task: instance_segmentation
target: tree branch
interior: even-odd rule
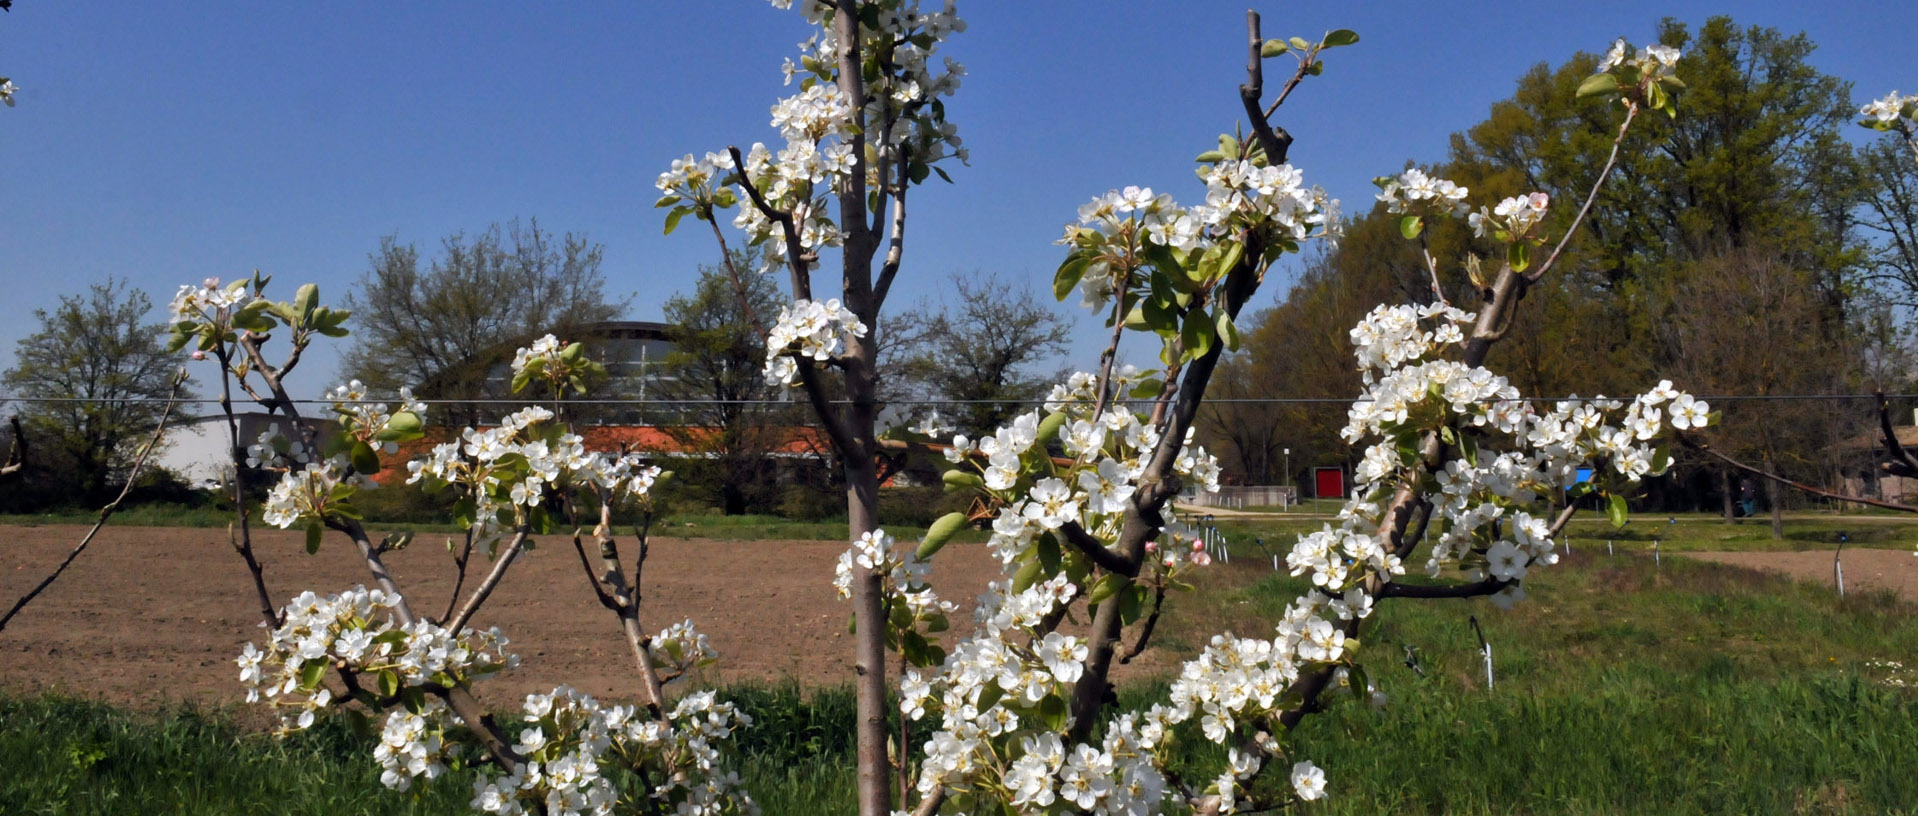
[[[772,207],[753,183],[747,173],[744,158],[736,146],[729,146],[728,151],[734,163],[740,186],[747,192],[749,200],[764,216],[780,225],[787,252],[787,261],[793,276],[794,295],[796,299],[811,300],[811,291],[808,264],[799,232],[792,214]]]
[[[1076,521],[1070,521],[1058,528],[1062,537],[1072,546],[1084,554],[1098,566],[1110,572],[1130,577],[1136,577],[1140,568],[1140,562],[1108,548],[1091,535]]]
[[[1285,163],[1293,139],[1290,134],[1270,123],[1269,114],[1261,109],[1263,93],[1262,51],[1263,41],[1260,31],[1260,17],[1256,11],[1247,10],[1248,45],[1247,82],[1240,86],[1240,97],[1254,134],[1266,155],[1268,164],[1274,166]],[[1302,78],[1310,63],[1302,60],[1299,71],[1285,86],[1281,95],[1273,106],[1275,110]]]
[[[1834,492],[1801,483],[1739,461],[1686,434],[1681,433],[1676,436],[1686,447],[1702,452],[1734,468],[1808,494],[1845,502],[1851,502],[1903,512],[1918,513],[1918,506],[1908,505]]]
[[[1886,472],[1896,476],[1911,478],[1918,478],[1918,461],[1914,459],[1898,439],[1889,412],[1889,403],[1881,389],[1876,394],[1880,426],[1888,452],[1894,458],[1890,461],[1884,462],[1881,466]]]
[[[0,465],[0,477],[10,476],[21,472],[25,466],[28,453],[28,440],[17,414],[9,419],[12,432],[12,438],[7,459],[4,465]]]
[[[523,548],[528,536],[530,528],[523,526],[516,531],[513,539],[503,553],[502,552],[487,575],[463,604],[458,612],[446,626],[448,630],[457,635],[499,584],[507,570]]]

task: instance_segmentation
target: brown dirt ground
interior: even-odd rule
[[[1918,560],[1908,550],[1855,548],[1844,550],[1842,559],[1847,590],[1871,589],[1892,591],[1907,600],[1918,600]],[[1805,551],[1801,552],[1685,552],[1684,556],[1736,566],[1785,574],[1799,580],[1836,586],[1832,551]]]
[[[255,597],[243,562],[226,541],[225,529],[107,527],[67,572],[0,633],[0,690],[53,690],[141,706],[183,700],[225,704],[241,697],[234,660],[244,642],[263,640]],[[721,653],[721,663],[696,680],[713,683],[793,680],[808,686],[846,683],[851,676],[850,606],[830,586],[841,543],[813,541],[743,542],[661,539],[652,543],[645,573],[642,619],[650,631],[690,617]],[[519,670],[483,682],[483,695],[498,704],[566,682],[597,696],[625,699],[634,692],[630,659],[613,617],[593,599],[570,539],[549,535],[517,562],[474,623],[501,626],[523,660]],[[255,535],[255,548],[278,604],[302,590],[331,592],[371,582],[347,541],[330,533],[318,555],[306,555],[300,533],[272,530]],[[84,534],[84,526],[0,526],[0,600],[10,603],[45,576]],[[407,550],[387,555],[387,564],[417,611],[437,616],[445,606],[454,575],[442,536],[422,535]],[[933,580],[944,596],[961,604],[953,632],[968,631],[974,595],[1001,573],[982,545],[952,545],[936,559]],[[1160,667],[1143,660],[1123,671],[1133,677]],[[476,554],[469,590],[490,565]],[[629,538],[621,555],[632,558]]]

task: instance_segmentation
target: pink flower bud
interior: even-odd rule
[[[1144,552],[1151,553],[1158,551],[1158,545],[1155,539],[1144,544]]]
[[[204,351],[197,350],[191,353],[191,359],[197,361],[201,361],[205,360],[207,355]]]
[[[217,277],[208,277],[203,280],[203,286],[207,289],[217,289],[220,284],[220,279]]]
[[[1191,544],[1191,548],[1195,553],[1204,551],[1204,542],[1200,539],[1194,539]]]

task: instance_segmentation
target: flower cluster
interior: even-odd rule
[[[710,644],[706,635],[697,631],[692,620],[688,619],[669,626],[651,638],[647,645],[656,669],[672,676],[682,675],[692,668],[710,665],[718,661],[719,653]]]
[[[319,461],[306,463],[303,468],[289,469],[269,491],[263,507],[262,518],[266,523],[285,529],[303,520],[317,522],[338,511],[341,504],[347,501],[356,488],[371,482],[366,476],[348,474],[343,457],[335,456]]]
[[[860,338],[867,336],[868,328],[857,316],[834,299],[821,302],[801,299],[782,309],[776,324],[769,332],[764,376],[768,384],[791,385],[796,381],[798,363],[794,355],[818,361],[830,360],[843,351],[847,337]]]
[[[726,766],[720,747],[739,728],[751,725],[751,718],[706,690],[684,696],[660,719],[645,718],[632,706],[607,706],[569,686],[560,686],[550,693],[527,695],[514,748],[525,760],[510,769],[484,768],[474,782],[471,806],[476,812],[514,816],[531,813],[578,815],[610,813],[621,800],[621,776],[632,771],[646,784],[645,795],[665,811],[683,814],[757,814],[760,809],[742,789],[737,773]]]
[[[1240,233],[1257,230],[1280,242],[1296,242],[1311,236],[1335,238],[1340,219],[1337,200],[1329,199],[1320,187],[1304,187],[1302,172],[1288,164],[1267,165],[1255,160],[1221,159],[1201,173],[1207,187],[1205,203],[1182,208],[1167,194],[1155,194],[1151,188],[1131,187],[1107,192],[1079,208],[1077,223],[1068,226],[1059,243],[1076,247],[1067,260],[1086,306],[1098,311],[1123,288],[1140,295],[1150,291],[1148,277],[1137,272],[1152,264],[1170,276],[1174,286],[1187,288],[1228,271],[1216,263]]]
[[[1903,95],[1896,91],[1892,91],[1885,96],[1862,107],[1860,111],[1864,126],[1887,131],[1895,128],[1909,131],[1914,120],[1918,120],[1918,96],[1910,95]]]
[[[924,636],[942,631],[949,627],[948,617],[956,608],[955,604],[940,599],[927,583],[931,563],[911,548],[903,546],[884,530],[863,533],[839,559],[835,572],[834,585],[841,598],[851,598],[855,576],[862,572],[875,572],[881,575],[882,608],[887,626],[888,647],[901,649],[909,661],[922,665],[942,659],[945,653]]]
[[[385,403],[371,400],[363,383],[356,378],[329,391],[327,396],[342,428],[348,436],[368,443],[375,449],[385,453],[398,452],[398,442],[418,437],[426,415],[426,405],[415,398],[410,387],[403,386],[398,389],[399,406],[395,408]]]
[[[1128,408],[1110,407],[1093,417],[1094,403],[1081,398],[1075,387],[1093,388],[1094,377],[1081,373],[1051,394],[1044,420],[1038,411],[1021,415],[993,434],[975,441],[956,435],[946,453],[948,460],[977,468],[984,488],[1004,502],[992,525],[991,549],[1005,565],[1032,554],[1044,538],[1055,541],[1061,528],[1071,523],[1106,541],[1115,537],[1142,475],[1161,441],[1159,429]],[[1217,492],[1220,469],[1216,459],[1191,441],[1190,432],[1174,461],[1174,472],[1209,492]],[[1056,437],[1069,459],[1056,462],[1041,443]]]
[[[869,57],[863,109],[841,88],[834,5],[807,1],[802,11],[818,31],[801,46],[800,60],[785,62],[786,82],[798,80],[799,92],[772,105],[769,122],[786,142],[776,151],[756,142],[736,169],[731,158],[710,153],[701,161],[685,155],[655,182],[663,194],[657,206],[675,208],[668,218],[668,232],[685,213],[711,219],[713,208],[730,208],[747,196],[727,188],[743,179],[773,208],[790,215],[802,253],[841,244],[839,229],[828,213],[825,192],[850,189],[849,178],[863,171],[866,188],[880,190],[924,181],[942,159],[968,160],[956,127],[946,120],[943,98],[958,90],[965,69],[948,58],[933,65],[940,44],[966,27],[949,2],[940,10],[926,8],[917,0],[890,0],[875,5],[876,14],[862,14],[857,26],[861,52]],[[786,263],[789,248],[779,224],[756,205],[741,207],[732,223],[747,234],[750,243],[766,247],[766,270]],[[870,156],[856,155],[855,135],[861,136]]]
[[[1622,38],[1615,42],[1598,66],[1598,71],[1602,73],[1624,66],[1636,69],[1641,80],[1668,75],[1674,70],[1681,56],[1679,48],[1656,44],[1650,44],[1640,47],[1634,56],[1631,46]]]
[[[296,465],[305,465],[312,461],[312,457],[302,441],[290,439],[282,433],[279,425],[275,422],[259,434],[254,443],[247,448],[246,466],[256,468],[286,468]]]
[[[511,367],[515,375],[526,375],[530,372],[536,372],[543,367],[557,363],[563,344],[551,333],[537,339],[529,346],[517,349]]]
[[[4,103],[8,107],[14,107],[15,103],[14,96],[17,91],[17,87],[15,83],[9,79],[4,78],[0,78],[0,103]]]
[[[736,200],[735,195],[723,183],[725,172],[733,169],[734,165],[730,155],[708,152],[703,159],[697,159],[690,153],[672,162],[668,171],[660,174],[654,185],[673,202],[683,200],[706,206],[731,206]]]
[[[467,627],[456,634],[429,622],[397,623],[393,611],[400,600],[380,590],[360,587],[335,595],[300,594],[282,610],[283,623],[271,633],[264,651],[248,642],[237,662],[249,702],[263,701],[281,710],[285,730],[310,728],[317,712],[333,701],[333,692],[322,685],[329,669],[335,666],[356,676],[376,679],[381,694],[388,697],[431,683],[447,686],[469,682],[516,665],[518,658],[504,650],[508,640],[496,628],[481,632]]]
[[[1472,578],[1489,577],[1510,586],[1498,600],[1510,603],[1523,595],[1517,584],[1532,563],[1555,563],[1550,525],[1539,515],[1544,498],[1560,491],[1630,486],[1669,467],[1670,457],[1654,445],[1672,431],[1702,427],[1710,422],[1709,404],[1673,390],[1669,381],[1629,402],[1605,399],[1560,401],[1542,412],[1499,375],[1438,356],[1458,342],[1460,328],[1474,317],[1449,306],[1377,307],[1351,333],[1368,390],[1350,409],[1342,437],[1354,442],[1373,438],[1355,472],[1358,496],[1373,496],[1405,482],[1418,485],[1434,508],[1439,534],[1426,570],[1437,576],[1445,566],[1464,566]],[[1315,584],[1338,593],[1353,588],[1363,574],[1396,575],[1403,571],[1396,558],[1360,531],[1378,523],[1377,507],[1357,498],[1336,526],[1303,537],[1288,560],[1295,574],[1310,573]],[[1397,440],[1423,430],[1436,430],[1466,452],[1433,473]],[[1598,466],[1590,482],[1580,482],[1579,470],[1588,465]],[[1503,439],[1513,448],[1495,453],[1488,446]]]
[[[530,513],[541,508],[550,489],[566,486],[594,488],[604,500],[647,499],[661,471],[635,455],[586,451],[583,438],[555,421],[553,412],[535,405],[505,417],[499,427],[484,430],[465,428],[459,440],[435,446],[427,457],[410,462],[408,483],[423,482],[432,490],[455,484],[474,501],[472,525],[483,534],[495,534],[506,526],[518,526]]]
[[[1491,236],[1508,243],[1522,240],[1530,235],[1534,227],[1542,221],[1549,205],[1549,196],[1542,192],[1534,192],[1526,195],[1506,198],[1489,210],[1482,207],[1468,217],[1468,222],[1478,237]]]
[[[1387,212],[1394,214],[1416,214],[1441,213],[1463,218],[1469,211],[1469,205],[1464,202],[1469,190],[1449,180],[1429,175],[1413,167],[1396,178],[1384,177],[1374,180],[1382,188],[1376,198],[1387,205]]]
[[[996,582],[980,600],[975,636],[960,642],[932,676],[910,669],[901,680],[901,711],[908,719],[921,720],[929,710],[943,713],[942,727],[924,744],[925,758],[917,785],[927,795],[941,787],[999,802],[1022,811],[1045,810],[1061,805],[1093,813],[1158,813],[1168,792],[1163,772],[1164,711],[1156,709],[1142,717],[1123,715],[1108,726],[1100,743],[1069,745],[1058,734],[1066,725],[1063,701],[1083,673],[1088,646],[1079,638],[1054,632],[1040,633],[1055,609],[1072,601],[1078,590],[1070,579],[1062,574],[1013,594]]]
[[[237,308],[245,305],[253,299],[245,278],[222,287],[218,277],[208,277],[200,286],[182,285],[170,303],[171,323],[204,322],[221,322],[222,316]]]

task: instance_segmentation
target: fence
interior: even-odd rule
[[[1298,503],[1297,487],[1292,485],[1258,485],[1244,486],[1230,485],[1222,486],[1219,493],[1215,494],[1193,491],[1192,495],[1179,497],[1181,505],[1227,508],[1264,507],[1287,507]]]

